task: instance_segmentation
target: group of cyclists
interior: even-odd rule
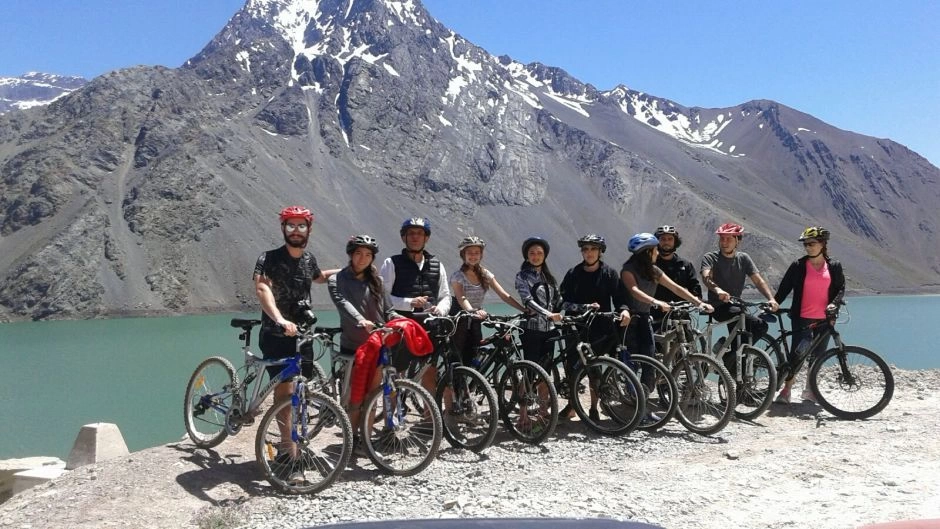
[[[326,283],[341,320],[340,353],[354,359],[374,329],[400,316],[420,322],[425,315],[444,316],[457,311],[468,311],[475,317],[460,319],[451,341],[467,366],[473,361],[482,338],[482,323],[488,316],[483,306],[486,293],[492,290],[504,302],[523,313],[521,343],[524,358],[540,364],[553,354],[555,329],[563,315],[595,311],[620,313],[618,318],[595,318],[591,324],[591,335],[620,334],[623,343],[633,354],[655,356],[654,330],[676,301],[685,300],[721,320],[728,319],[732,299],[742,295],[746,279],[752,282],[774,312],[792,292],[793,351],[798,351],[800,342],[813,340],[813,323],[831,318],[844,293],[844,276],[841,265],[828,256],[829,230],[816,226],[806,228],[799,237],[806,253],[790,265],[776,292],[772,291],[749,255],[737,250],[746,232],[740,224],[727,223],[717,227],[718,249],[702,256],[699,276],[693,264],[676,253],[683,242],[676,227],[664,224],[651,233],[639,233],[630,238],[627,247],[631,255],[618,271],[602,260],[607,249],[606,238],[592,233],[576,240],[583,258],[558,281],[548,265],[551,244],[541,237],[529,237],[520,246],[523,261],[514,279],[515,295],[507,291],[483,264],[486,242],[478,236],[466,236],[456,244],[462,264],[448,276],[442,261],[425,248],[433,232],[428,218],[410,217],[401,224],[402,251],[376,264],[379,246],[373,235],[352,235],[345,247],[349,262],[341,269],[321,270],[307,246],[314,218],[309,209],[290,205],[279,213],[284,246],[262,253],[255,266],[254,281],[263,312],[259,347],[266,359],[295,355],[298,301],[309,300],[312,283]],[[375,366],[353,365],[354,372],[371,387],[380,384]],[[766,322],[748,315],[747,329],[755,340],[767,331]],[[422,384],[431,391],[436,384],[437,372],[426,368]],[[793,377],[776,397],[778,402],[789,403]],[[289,398],[292,388],[287,382],[276,389],[275,399]],[[351,400],[350,420],[358,425],[358,401]],[[564,419],[573,413],[569,406],[558,414]],[[573,369],[574,358],[564,361],[566,371]],[[807,387],[802,398],[813,400],[812,392]],[[598,413],[592,402],[591,418]]]

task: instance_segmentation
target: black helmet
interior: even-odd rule
[[[675,239],[675,243],[674,248],[678,248],[681,244],[681,239],[677,230],[674,226],[668,225],[664,225],[659,227],[655,230],[654,235],[658,238],[664,234],[669,234],[673,235]]]
[[[347,255],[351,255],[357,248],[362,247],[370,249],[374,255],[378,253],[379,249],[376,239],[369,235],[362,234],[353,236],[349,239],[346,245],[346,251]]]
[[[537,244],[541,246],[544,250],[545,256],[547,257],[550,251],[550,246],[548,242],[543,238],[535,236],[537,237],[530,237],[525,240],[522,245],[522,253],[523,259],[527,259],[527,253],[530,247]]]
[[[585,235],[578,239],[577,243],[579,248],[581,248],[586,245],[594,245],[600,248],[601,252],[605,252],[607,247],[604,237],[594,234]]]
[[[405,220],[402,224],[400,230],[400,235],[403,236],[408,229],[414,227],[422,228],[425,232],[426,235],[431,236],[431,225],[428,219],[420,217],[414,217]]]

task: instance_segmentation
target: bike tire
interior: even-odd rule
[[[719,362],[709,356],[695,354],[679,359],[671,371],[679,391],[679,397],[676,417],[687,430],[705,436],[715,435],[727,426],[734,414],[735,402],[734,382],[728,370]]]
[[[750,345],[744,345],[742,351],[742,380],[739,385],[735,379],[736,393],[735,417],[746,420],[754,420],[765,412],[771,406],[777,387],[777,373],[771,358],[764,350]],[[727,354],[735,355],[734,351]]]
[[[895,387],[894,377],[887,363],[877,354],[863,347],[847,345],[842,348],[834,347],[822,354],[812,365],[809,376],[810,387],[816,396],[818,404],[828,412],[839,418],[849,420],[867,419],[881,412],[891,401]]]
[[[192,442],[199,448],[212,448],[224,441],[228,435],[226,428],[226,418],[235,398],[235,389],[238,385],[238,377],[235,369],[229,360],[222,357],[210,357],[201,362],[190,377],[186,388],[184,400],[184,422],[187,433]]]
[[[493,442],[497,431],[499,420],[498,406],[496,394],[484,376],[474,369],[466,366],[457,366],[452,371],[453,383],[448,386],[446,378],[442,378],[436,389],[436,403],[442,414],[443,435],[451,446],[479,453],[485,451]],[[450,409],[445,410],[444,396],[448,387],[452,389],[453,401]]]
[[[370,392],[363,403],[359,427],[362,443],[370,460],[384,473],[400,476],[412,476],[424,470],[436,457],[441,443],[443,426],[440,412],[429,392],[418,384],[408,379],[394,379],[392,383],[392,391],[390,398],[392,409],[386,409],[382,384]]]
[[[505,427],[513,437],[523,442],[536,445],[541,443],[553,433],[557,425],[559,408],[556,390],[545,370],[533,361],[521,360],[511,363],[502,374],[496,388],[500,416]]]
[[[269,408],[260,422],[255,441],[256,461],[265,479],[277,489],[288,494],[310,494],[322,491],[336,481],[348,465],[353,449],[353,432],[349,417],[339,404],[330,397],[320,391],[301,391],[302,398],[296,395]],[[278,447],[285,448],[281,430],[290,430],[292,447],[297,457],[278,456]],[[283,415],[289,415],[289,424],[282,424],[285,420]]]
[[[608,357],[598,357],[589,361],[587,365],[580,367],[574,377],[574,382],[571,386],[569,401],[582,422],[591,429],[600,434],[614,436],[624,436],[636,429],[645,414],[646,394],[639,379],[631,369],[618,360]],[[589,411],[584,408],[585,402],[590,402],[592,389],[596,396],[598,412],[597,419],[591,419]]]
[[[657,359],[643,355],[631,355],[629,361],[624,363],[635,373],[640,373],[643,368],[651,369],[654,374],[653,382],[649,386],[641,381],[646,391],[646,415],[637,427],[637,429],[649,432],[656,431],[675,417],[678,404],[678,387],[672,375],[666,366]],[[651,418],[651,414],[659,419]]]

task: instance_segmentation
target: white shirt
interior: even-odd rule
[[[412,302],[414,298],[404,297],[398,297],[391,294],[391,290],[396,278],[395,266],[390,256],[384,260],[380,270],[380,275],[382,276],[384,287],[390,298],[394,309],[409,312],[421,310],[412,306]],[[441,316],[449,314],[451,305],[451,296],[446,273],[443,263],[440,263],[440,275],[439,284],[435,314]],[[416,262],[419,270],[423,270],[427,260],[422,255],[421,261]]]

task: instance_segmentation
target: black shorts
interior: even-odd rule
[[[268,333],[261,332],[259,339],[259,346],[262,352],[262,356],[265,360],[280,359],[294,356],[296,352],[297,337],[280,336]],[[309,342],[301,348],[302,361],[301,364],[301,371],[303,376],[309,379],[313,376],[313,355],[312,346]],[[266,367],[269,377],[274,378],[287,366],[280,365]]]

